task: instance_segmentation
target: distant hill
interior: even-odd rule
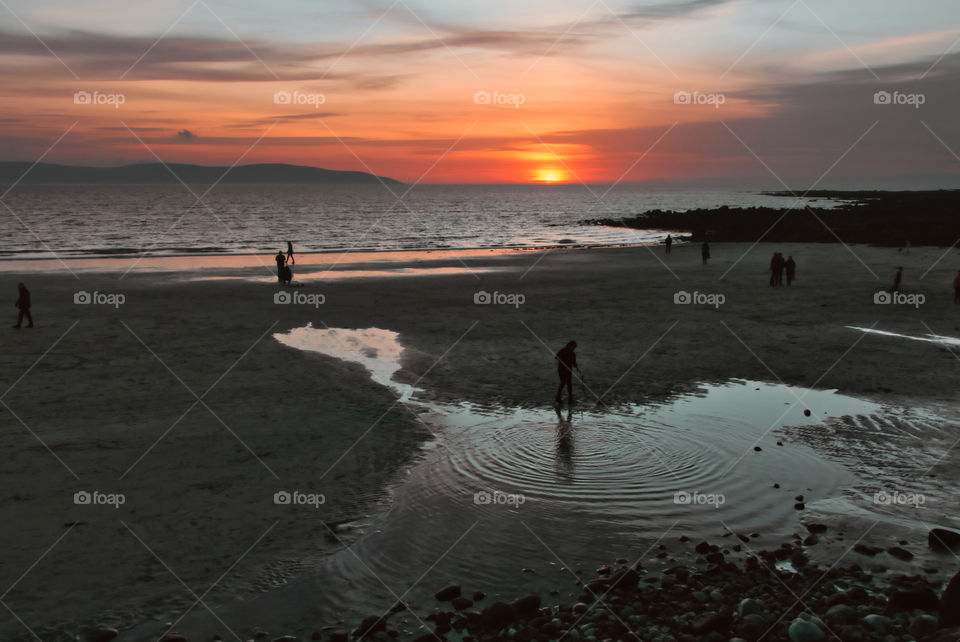
[[[237,166],[231,169],[225,166],[207,166],[171,163],[167,164],[153,163],[134,164],[115,167],[89,167],[39,163],[21,180],[20,184],[176,184],[181,181],[190,184],[211,184],[218,181],[223,184],[381,184],[400,184],[397,180],[357,171],[343,171],[285,164],[254,164]],[[18,180],[32,166],[30,162],[9,161],[0,163],[0,184],[10,184]]]

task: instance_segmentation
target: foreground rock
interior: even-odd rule
[[[734,564],[728,557],[738,544],[685,543],[697,561],[648,572],[639,564],[629,568],[622,557],[617,565],[598,567],[595,579],[583,578],[579,599],[573,604],[544,604],[539,594],[521,596],[511,602],[497,600],[478,611],[461,593],[460,585],[449,585],[435,594],[442,607],[419,621],[430,623],[432,630],[402,631],[387,620],[389,616],[367,618],[354,633],[354,638],[376,640],[413,639],[418,642],[456,640],[487,642],[498,640],[564,640],[568,642],[615,640],[642,640],[646,642],[726,642],[847,640],[854,642],[912,640],[960,640],[954,631],[960,631],[960,571],[940,596],[927,575],[882,575],[883,585],[859,566],[820,568],[808,560],[798,537],[774,550],[759,550]],[[797,572],[777,568],[778,561],[791,560]]]

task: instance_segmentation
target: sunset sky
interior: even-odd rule
[[[103,165],[157,160],[206,164],[281,162],[373,172],[410,182],[671,182],[773,187],[837,186],[960,186],[960,8],[955,0],[719,0],[639,1],[487,0],[473,3],[414,0],[344,2],[223,0],[127,2],[100,0],[0,0],[0,159]],[[893,104],[876,104],[876,92],[887,92]]]

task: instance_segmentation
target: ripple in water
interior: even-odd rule
[[[730,528],[738,532],[758,531],[773,539],[795,531],[798,525],[793,496],[803,493],[808,503],[837,495],[852,477],[845,469],[818,456],[811,448],[789,442],[779,447],[777,436],[786,425],[815,427],[827,418],[876,413],[881,406],[833,393],[743,380],[704,386],[697,394],[681,396],[662,404],[568,413],[551,409],[492,409],[469,405],[419,402],[416,388],[394,381],[402,351],[397,332],[379,329],[317,329],[310,326],[275,335],[283,344],[362,364],[374,380],[393,389],[403,401],[421,407],[438,438],[411,467],[393,490],[389,507],[366,522],[366,534],[347,551],[332,556],[312,579],[303,580],[280,592],[308,590],[331,615],[343,616],[358,605],[389,604],[420,577],[407,599],[432,608],[430,593],[449,580],[469,578],[470,586],[495,595],[506,586],[510,598],[516,597],[519,568],[532,567],[537,574],[523,576],[532,589],[572,585],[565,568],[640,555],[663,536],[715,537]]]

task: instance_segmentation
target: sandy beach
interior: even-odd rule
[[[3,582],[12,587],[4,599],[23,621],[7,617],[0,625],[2,639],[73,639],[79,630],[99,624],[133,632],[119,639],[146,639],[194,608],[175,630],[208,640],[211,610],[225,613],[218,632],[253,636],[253,626],[284,634],[298,617],[292,604],[266,613],[256,598],[309,573],[326,555],[352,541],[351,524],[391,505],[390,491],[437,428],[411,404],[396,403],[394,392],[372,381],[361,365],[285,347],[272,336],[296,328],[381,328],[399,333],[402,367],[396,381],[416,385],[422,402],[550,410],[557,382],[552,353],[575,338],[584,381],[575,385],[579,408],[601,411],[627,404],[653,406],[706,384],[741,379],[828,390],[886,405],[924,410],[932,420],[872,427],[859,420],[833,421],[780,437],[803,444],[858,476],[853,486],[869,493],[882,469],[882,487],[926,493],[929,526],[958,527],[951,488],[956,484],[957,348],[922,340],[934,334],[960,338],[960,320],[951,296],[957,254],[944,248],[893,249],[829,244],[713,244],[710,264],[702,266],[695,246],[676,246],[668,258],[659,247],[574,249],[410,262],[404,267],[457,268],[452,274],[307,280],[290,303],[274,303],[278,288],[267,268],[148,272],[2,273],[2,289],[12,297],[23,280],[33,293],[36,329],[7,330],[0,422],[8,463],[3,472]],[[909,538],[918,559],[902,568],[940,567],[935,579],[947,581],[959,565],[954,557],[923,554],[926,531],[913,512],[893,510],[863,541]],[[809,552],[828,564],[858,538],[858,525],[875,517],[842,508],[849,495],[842,493],[816,510],[848,537]],[[797,259],[797,280],[791,287],[769,288],[767,266],[774,250]],[[275,504],[273,494],[285,490],[324,494],[323,511]],[[904,266],[903,292],[905,302],[875,303],[875,294],[891,284],[896,266]],[[298,273],[319,272],[325,267],[302,257]],[[302,621],[304,632],[337,621],[332,612],[327,622]],[[74,502],[80,491],[99,494],[88,504]],[[91,293],[94,303],[74,303],[79,291]],[[915,338],[870,334],[853,328],[868,328]],[[490,293],[492,304],[474,303],[479,292]],[[679,291],[701,302],[675,303]],[[630,536],[651,541],[661,534],[637,532]],[[364,268],[340,261],[337,270]],[[122,493],[122,506],[108,503]]]

